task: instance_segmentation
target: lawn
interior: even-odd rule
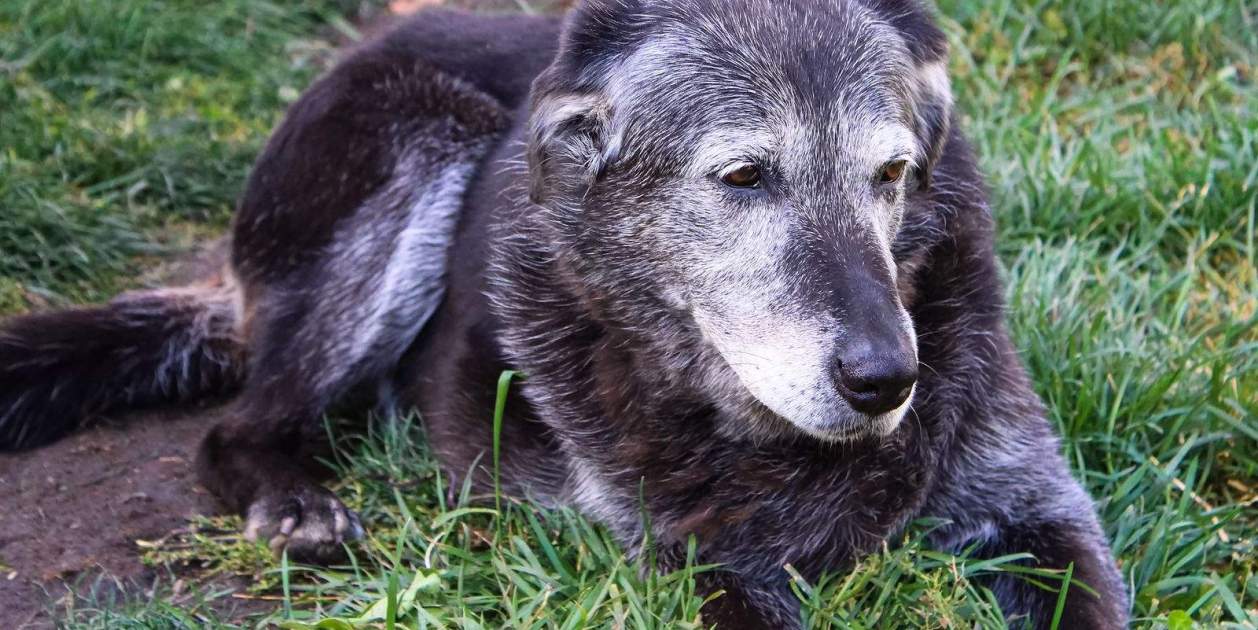
[[[940,13],[953,44],[952,72],[963,125],[976,146],[989,179],[1016,343],[1065,441],[1067,458],[1095,498],[1131,591],[1138,627],[1258,627],[1258,249],[1258,6],[1251,0],[938,0]],[[96,300],[144,281],[141,271],[223,231],[251,161],[284,109],[374,9],[355,0],[0,0],[0,314]],[[661,577],[628,562],[603,530],[572,513],[547,511],[503,497],[491,504],[447,500],[436,465],[426,452],[418,420],[381,423],[366,437],[343,437],[336,458],[339,494],[362,513],[372,532],[349,566],[328,570],[294,566],[225,534],[233,519],[205,520],[178,545],[135,550],[193,584],[216,571],[253,576],[255,596],[275,601],[269,621],[299,627],[343,628],[361,625],[496,627],[697,627],[698,605],[689,571]],[[794,582],[813,628],[1000,627],[999,611],[972,577],[1008,567],[936,553],[917,544],[925,522],[851,571],[814,584]],[[120,599],[86,592],[64,608],[68,627],[195,627],[220,623],[213,593],[173,599],[162,586]]]

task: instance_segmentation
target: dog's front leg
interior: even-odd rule
[[[1126,589],[1088,495],[1069,474],[1063,461],[1050,455],[1046,457],[1012,457],[988,461],[989,465],[948,480],[936,489],[924,514],[942,517],[952,522],[931,532],[934,544],[953,551],[971,548],[977,557],[992,558],[1014,554],[1028,554],[1034,558],[1025,565],[1061,572],[1056,576],[1029,576],[1010,571],[984,577],[984,583],[992,589],[1012,627],[1051,628],[1063,587],[1067,589],[1060,627],[1084,630],[1115,630],[1127,627],[1128,601]],[[1072,578],[1068,584],[1063,581],[1068,569]]]
[[[231,508],[247,518],[244,534],[247,539],[266,541],[275,554],[285,551],[295,560],[324,564],[344,557],[343,543],[362,537],[363,529],[358,517],[331,492],[319,484],[310,451],[318,436],[310,435],[322,426],[321,417],[298,406],[282,404],[283,398],[265,395],[260,391],[247,391],[228,420],[212,428],[202,443],[198,464],[201,481]]]
[[[993,557],[1013,553],[1028,553],[1035,557],[1034,567],[1062,571],[1062,583],[1053,583],[1052,578],[1035,578],[1043,585],[1038,585],[1023,576],[1005,573],[990,583],[1011,623],[1015,627],[1029,620],[1032,628],[1051,628],[1062,588],[1067,589],[1059,627],[1084,630],[1119,630],[1127,626],[1128,602],[1125,588],[1097,523],[1089,510],[1073,517],[1039,518],[1035,515],[999,527],[994,537],[981,548],[982,555]],[[1071,582],[1064,583],[1065,569],[1070,570]]]

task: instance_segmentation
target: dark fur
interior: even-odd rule
[[[725,565],[702,579],[705,590],[727,593],[705,609],[705,620],[727,627],[789,627],[799,623],[782,565],[789,562],[808,577],[842,569],[922,515],[949,519],[932,540],[954,551],[977,543],[982,556],[1030,551],[1045,568],[1074,564],[1074,576],[1099,592],[1070,591],[1063,628],[1123,628],[1128,610],[1125,590],[1087,497],[1071,478],[1006,332],[990,214],[971,150],[950,121],[948,103],[921,96],[909,124],[924,153],[893,248],[898,277],[857,255],[839,264],[805,251],[793,258],[802,274],[819,267],[835,278],[870,263],[838,292],[801,293],[801,300],[873,303],[895,293],[916,325],[920,376],[910,416],[892,434],[830,443],[802,436],[722,379],[723,362],[689,317],[659,297],[668,255],[622,227],[625,209],[650,202],[651,187],[676,175],[678,147],[716,108],[670,106],[666,87],[652,103],[660,110],[617,146],[602,101],[610,69],[665,24],[755,5],[756,0],[587,2],[572,13],[561,41],[554,21],[428,12],[351,55],[294,106],[259,160],[236,217],[231,277],[240,283],[241,300],[230,333],[191,345],[180,378],[143,375],[189,330],[222,328],[166,293],[149,294],[169,320],[123,318],[124,306],[15,319],[0,327],[0,447],[25,447],[70,429],[56,421],[143,403],[191,399],[245,379],[233,418],[210,430],[199,462],[205,482],[263,536],[320,559],[357,532],[356,517],[312,481],[306,462],[326,407],[364,385],[421,411],[434,449],[450,475],[489,482],[479,462],[489,448],[494,385],[501,370],[518,369],[527,377],[508,402],[502,468],[510,491],[550,503],[575,502],[636,549],[645,506],[665,569],[682,563],[688,538],[697,537],[700,560]],[[781,2],[772,27],[750,28],[740,44],[678,56],[678,72],[713,73],[762,47],[783,59],[795,90],[821,102],[847,78],[827,51],[849,45],[841,40],[808,50],[786,35],[805,32],[815,11],[842,21],[854,2]],[[400,235],[428,199],[447,199],[437,180],[476,163],[475,176],[465,186],[441,286],[411,285],[405,322],[366,308],[410,245]],[[864,0],[864,6],[896,30],[918,66],[944,59],[947,44],[927,13],[911,0]],[[1009,616],[1045,628],[1058,595],[1010,578],[991,582]],[[87,344],[123,321],[135,322],[136,335]],[[594,105],[555,116],[548,105],[561,96]],[[820,238],[843,244],[843,231],[819,225]],[[755,93],[760,87],[725,80],[716,88]],[[773,429],[739,438],[741,425]]]
[[[103,306],[15,317],[0,325],[0,448],[25,449],[47,444],[89,421],[113,411],[192,401],[207,395],[232,392],[242,380],[241,359],[244,350],[234,331],[233,319],[220,288],[209,284],[185,291],[159,291],[124,294]]]

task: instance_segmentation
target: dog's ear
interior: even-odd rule
[[[953,101],[945,56],[940,59],[919,63],[915,68],[910,87],[912,103],[913,122],[920,152],[925,158],[925,163],[919,165],[917,177],[921,189],[929,188],[932,171],[942,154],[950,133]]]
[[[547,83],[547,77],[543,76],[535,83],[532,112],[529,124],[527,154],[530,179],[530,200],[540,205],[554,199],[579,199],[597,179],[615,155],[615,144],[611,138],[611,107],[603,95],[596,92],[583,93],[552,89]]]
[[[562,195],[582,196],[618,154],[620,134],[612,129],[614,106],[607,96],[607,84],[616,67],[646,35],[653,22],[645,17],[644,0],[583,0],[569,13],[555,60],[533,83],[527,152],[530,172],[530,197],[536,203],[543,203]]]
[[[913,68],[907,82],[910,95],[911,115],[920,153],[925,158],[916,173],[920,188],[929,188],[931,172],[942,154],[950,133],[953,100],[947,71],[949,52],[947,37],[937,25],[931,8],[921,0],[865,0],[866,4],[901,34],[908,50]]]

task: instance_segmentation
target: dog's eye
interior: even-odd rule
[[[751,164],[747,164],[725,174],[721,178],[722,182],[732,187],[739,188],[759,188],[761,184],[761,174],[760,169],[756,166]]]
[[[879,174],[879,182],[883,184],[890,184],[898,182],[903,176],[907,164],[906,160],[895,160],[883,166]]]

